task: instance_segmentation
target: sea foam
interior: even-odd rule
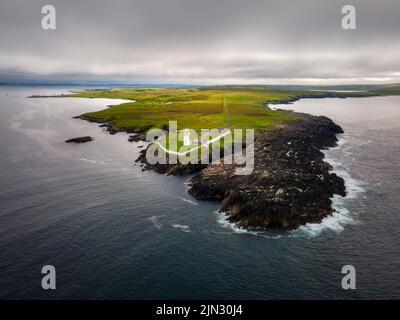
[[[350,152],[351,146],[348,146],[349,141],[345,138],[340,137],[337,146],[324,151],[325,159],[333,168],[332,172],[336,173],[340,177],[344,179],[346,188],[346,197],[342,197],[338,195],[334,195],[332,198],[332,207],[335,211],[332,215],[323,219],[321,223],[310,223],[300,227],[291,234],[294,236],[301,236],[312,237],[320,235],[323,231],[330,230],[339,233],[344,230],[345,225],[350,224],[357,224],[356,216],[356,212],[351,212],[346,208],[350,200],[358,198],[360,194],[365,192],[365,183],[351,176],[344,164],[335,155],[336,153],[341,152],[345,149],[348,157]]]
[[[345,225],[352,224],[357,224],[356,213],[349,211],[346,206],[350,200],[358,198],[360,194],[365,192],[364,187],[365,183],[351,176],[345,166],[338,158],[333,155],[337,152],[342,152],[345,147],[347,154],[351,148],[348,138],[340,137],[337,146],[324,151],[325,159],[333,168],[331,172],[335,173],[340,177],[344,179],[347,193],[346,198],[339,195],[335,195],[331,198],[332,202],[332,207],[335,211],[332,215],[325,218],[319,223],[309,223],[291,232],[284,232],[280,235],[269,235],[267,231],[254,231],[240,228],[233,223],[229,222],[225,213],[221,212],[217,212],[217,222],[223,227],[229,229],[232,233],[241,234],[247,234],[266,237],[269,238],[278,239],[283,236],[294,237],[300,236],[307,237],[312,237],[319,236],[322,232],[330,230],[334,232],[339,233],[344,230]]]
[[[251,230],[243,228],[238,227],[236,224],[229,222],[225,213],[220,211],[216,211],[217,217],[217,221],[219,225],[226,229],[230,230],[230,233],[235,234],[244,234],[248,235],[259,236],[272,239],[277,239],[281,238],[281,234],[275,235],[277,234],[271,234],[270,235],[268,231],[261,231]]]
[[[151,221],[155,228],[160,229],[162,228],[162,224],[159,222],[159,218],[163,216],[152,216],[147,220]]]
[[[193,205],[198,205],[198,203],[197,202],[190,199],[185,198],[181,198],[182,201],[185,202],[186,202]]]
[[[172,224],[173,227],[180,230],[184,232],[191,232],[190,227],[187,225],[176,224]]]

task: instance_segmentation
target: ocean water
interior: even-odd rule
[[[346,99],[303,100],[287,107],[315,114],[328,115],[345,129],[338,147],[327,150],[326,156],[336,172],[345,179],[349,194],[346,198],[334,197],[336,213],[319,224],[307,225],[293,232],[273,231],[258,233],[238,229],[226,222],[223,215],[216,212],[219,203],[197,201],[187,194],[187,178],[166,176],[142,171],[134,162],[140,150],[141,143],[128,143],[126,134],[109,135],[95,124],[71,118],[84,112],[103,109],[108,105],[123,102],[105,99],[57,98],[26,98],[33,94],[58,94],[73,89],[64,87],[18,87],[2,86],[0,93],[0,298],[10,299],[297,299],[400,298],[400,237],[399,233],[400,183],[400,97]],[[57,290],[41,290],[41,267],[48,264],[54,265],[57,273]],[[357,270],[357,289],[348,291],[341,289],[342,266],[352,264]],[[64,139],[89,134],[96,140],[82,145],[65,144]]]

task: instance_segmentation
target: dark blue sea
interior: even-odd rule
[[[217,213],[218,203],[197,201],[187,194],[187,177],[172,177],[144,171],[134,162],[143,144],[127,142],[127,134],[109,135],[95,124],[71,118],[84,112],[104,109],[108,105],[124,102],[107,99],[57,98],[26,98],[33,94],[59,94],[75,88],[57,87],[0,86],[0,298],[7,299],[316,299],[400,298],[400,97],[343,99],[303,100],[288,107],[304,112],[329,116],[346,130],[340,137],[339,146],[327,151],[327,160],[346,181],[348,198],[334,197],[333,202],[336,213],[319,224],[308,225],[291,232],[274,231],[261,233],[240,230],[226,222],[223,215]],[[56,267],[57,290],[43,290],[41,269],[45,264]],[[343,265],[353,265],[356,269],[356,290],[343,290],[341,285]],[[82,145],[66,144],[64,139],[90,134],[96,140]]]

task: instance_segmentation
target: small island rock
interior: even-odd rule
[[[80,137],[72,138],[64,141],[67,143],[84,143],[89,142],[94,140],[94,138],[90,136],[84,136]]]

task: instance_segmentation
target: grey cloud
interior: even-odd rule
[[[367,82],[370,78],[392,82],[399,81],[400,73],[398,31],[400,27],[400,2],[396,0],[375,1],[371,0],[352,0],[357,10],[358,30],[346,31],[341,28],[341,7],[349,1],[333,0],[329,1],[313,0],[217,0],[116,0],[112,1],[98,0],[69,1],[53,0],[48,1],[36,0],[0,0],[0,36],[4,39],[0,53],[0,77],[7,75],[99,77],[120,77],[128,79],[147,79],[171,81],[206,82],[297,82],[313,80],[317,82],[344,82],[348,81]],[[40,28],[41,6],[52,3],[57,9],[57,30],[45,31]]]

